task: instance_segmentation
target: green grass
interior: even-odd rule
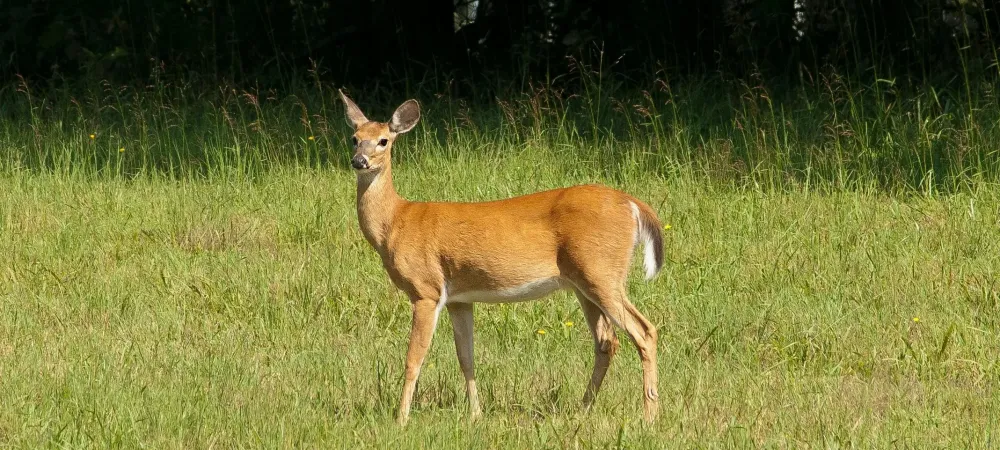
[[[410,312],[406,298],[392,286],[356,223],[354,174],[347,168],[346,125],[329,86],[317,85],[285,95],[167,85],[152,89],[102,86],[75,96],[64,90],[35,94],[26,85],[0,94],[0,322],[0,447],[437,447],[459,448],[769,446],[995,446],[1000,417],[1000,281],[1000,169],[995,148],[1000,114],[989,83],[970,99],[923,87],[887,94],[885,81],[866,87],[840,80],[779,95],[733,83],[679,81],[649,94],[625,90],[608,79],[598,95],[570,96],[553,87],[474,106],[423,91],[424,119],[416,131],[400,139],[394,155],[397,190],[413,200],[487,200],[586,182],[602,182],[625,190],[651,204],[666,224],[666,268],[653,282],[642,282],[638,260],[629,287],[632,300],[659,328],[661,416],[653,427],[642,424],[640,366],[634,347],[625,341],[591,413],[579,407],[593,359],[591,340],[575,298],[565,293],[531,303],[476,307],[476,366],[484,418],[472,424],[466,420],[464,390],[447,317],[442,319],[422,374],[409,427],[395,426]],[[353,96],[371,118],[385,118],[402,99],[379,93]]]
[[[981,182],[1000,184],[1000,101],[1000,80],[985,76],[972,77],[964,86],[955,81],[941,86],[895,78],[866,81],[836,74],[803,72],[798,83],[719,77],[668,79],[658,72],[646,80],[629,80],[581,65],[569,76],[541,84],[525,83],[525,90],[497,82],[499,88],[474,90],[470,100],[452,95],[454,80],[434,79],[409,88],[348,91],[369,116],[386,119],[405,98],[398,92],[406,90],[422,103],[422,122],[409,138],[412,145],[396,156],[419,159],[431,155],[459,159],[471,153],[502,159],[516,153],[527,165],[535,160],[523,148],[540,147],[551,150],[560,161],[586,160],[579,173],[621,180],[643,173],[671,177],[687,173],[711,183],[772,191],[791,188],[876,189],[891,193],[950,193],[966,190]],[[19,170],[131,177],[155,174],[176,178],[254,176],[282,167],[330,168],[346,166],[348,136],[335,86],[320,82],[293,85],[281,91],[225,85],[212,88],[181,81],[148,85],[114,85],[104,82],[42,89],[23,82],[0,89],[0,172]]]
[[[649,201],[672,226],[666,237],[666,268],[652,283],[641,282],[638,266],[629,288],[633,300],[660,329],[661,418],[651,429],[641,424],[640,369],[633,346],[624,343],[594,410],[586,415],[579,406],[592,361],[590,338],[575,299],[563,293],[539,302],[476,308],[476,361],[485,417],[472,425],[465,420],[464,392],[447,319],[442,320],[420,381],[412,421],[404,431],[394,425],[409,318],[407,300],[394,289],[356,227],[352,174],[346,169],[273,171],[254,180],[180,181],[151,177],[129,181],[15,172],[0,179],[0,254],[0,414],[0,445],[19,447],[53,446],[198,447],[220,446],[421,447],[659,447],[663,445],[845,445],[994,446],[998,419],[998,295],[999,189],[990,188],[942,197],[891,197],[874,193],[793,191],[770,195],[753,189],[720,189],[684,178],[638,177],[617,185]],[[412,199],[488,199],[600,178],[573,174],[567,162],[528,172],[524,159],[463,157],[459,163],[441,157],[396,164],[400,193]],[[538,159],[557,158],[542,149],[530,149]]]

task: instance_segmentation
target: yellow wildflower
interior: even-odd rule
[[[665,224],[663,227],[663,230],[666,231],[670,230],[673,227],[669,224]]]
[[[546,333],[547,332],[543,329],[540,329],[535,332],[539,335],[545,335]]]
[[[95,133],[91,133],[90,135],[89,133],[89,138],[93,140],[94,138],[95,140],[96,135]]]
[[[571,327],[573,326],[573,322],[572,321],[568,321],[563,324],[567,327]]]
[[[315,136],[309,136],[307,139],[311,141],[314,141],[315,140]]]
[[[123,147],[119,148],[119,153],[124,153],[125,149],[126,148]]]
[[[912,319],[914,323],[918,323],[920,322],[920,318],[918,317],[913,317],[913,319]]]

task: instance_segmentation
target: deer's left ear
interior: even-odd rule
[[[391,132],[399,134],[410,131],[416,124],[419,120],[420,116],[420,109],[417,100],[410,99],[399,106],[393,114],[389,126]]]

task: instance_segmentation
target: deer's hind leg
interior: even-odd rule
[[[594,340],[594,366],[591,380],[586,389],[583,400],[584,406],[588,408],[592,405],[604,379],[612,359],[620,346],[615,331],[614,326],[609,317],[604,314],[598,306],[589,299],[580,291],[574,290]]]
[[[657,338],[657,331],[651,322],[641,314],[628,299],[623,280],[622,282],[593,283],[585,283],[580,288],[584,296],[592,301],[603,314],[602,316],[608,318],[627,333],[637,348],[643,369],[643,392],[645,415],[646,421],[653,422],[658,412]],[[595,366],[595,377],[597,371]]]

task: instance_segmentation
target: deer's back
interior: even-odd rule
[[[404,205],[392,225],[388,238],[392,254],[382,256],[397,285],[411,283],[405,279],[426,278],[426,283],[447,282],[453,291],[474,290],[503,290],[558,276],[566,269],[590,260],[616,266],[627,265],[633,239],[621,239],[621,233],[634,234],[635,224],[629,204],[631,196],[601,185],[583,185],[535,193],[496,201],[463,203],[449,202],[411,202]]]

